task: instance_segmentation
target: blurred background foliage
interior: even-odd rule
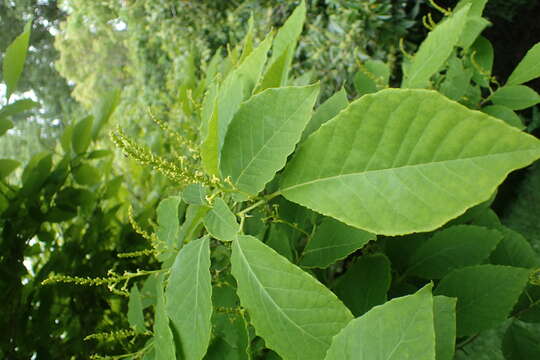
[[[269,31],[281,25],[298,2],[287,0],[62,0],[0,0],[0,49],[5,50],[29,20],[33,19],[29,51],[16,96],[33,98],[41,106],[10,117],[15,126],[0,138],[0,158],[16,158],[22,166],[0,179],[0,300],[2,305],[0,328],[6,330],[0,338],[0,359],[86,359],[91,352],[120,353],[137,348],[143,340],[110,342],[83,341],[91,333],[112,331],[120,324],[126,324],[127,298],[112,294],[104,287],[95,288],[68,285],[40,286],[40,282],[53,273],[102,278],[110,268],[119,273],[155,266],[150,256],[122,260],[116,254],[145,248],[146,240],[134,230],[128,218],[128,207],[132,202],[136,220],[143,229],[151,229],[156,203],[178,190],[169,180],[115,153],[107,134],[116,124],[160,155],[170,153],[173,146],[151,119],[152,115],[188,138],[193,138],[195,113],[199,111],[201,98],[199,81],[208,70],[208,64],[216,51],[223,56],[245,36],[249,17],[255,17],[255,38],[260,39]],[[403,56],[398,44],[402,38],[405,51],[412,52],[428,32],[420,19],[429,12],[434,12],[426,0],[307,0],[308,19],[295,55],[293,75],[297,82],[321,81],[323,90],[320,102],[344,86],[350,97],[355,97],[354,77],[360,63],[370,59],[381,60],[389,64],[392,74],[398,75]],[[540,11],[539,2],[522,0],[490,0],[485,15],[494,25],[485,33],[494,45],[496,54],[495,75],[504,79],[531,46],[538,41],[539,25],[531,13]],[[506,196],[496,204],[503,221],[536,238],[539,234],[533,220],[540,211],[526,196],[538,189],[538,166],[520,173],[501,190]],[[102,124],[84,150],[73,148],[90,115],[91,124]],[[439,5],[452,8],[456,1],[440,0]],[[6,105],[3,94],[6,90],[0,87],[0,106]],[[515,199],[512,206],[504,205]]]

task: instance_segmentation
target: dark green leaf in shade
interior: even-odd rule
[[[534,250],[526,239],[519,233],[505,227],[498,228],[502,233],[504,237],[490,257],[491,263],[501,265],[506,265],[527,268],[534,268],[540,266],[540,257]]]
[[[366,360],[400,360],[404,359],[435,360],[435,344],[436,338],[435,333],[433,311],[433,297],[431,293],[431,285],[427,285],[415,294],[393,299],[380,306],[375,307],[362,316],[352,321],[340,332],[333,339],[332,343],[324,360],[341,360],[345,359]]]
[[[507,329],[502,341],[502,350],[506,360],[525,360],[540,359],[540,324],[529,324],[521,322],[518,320],[514,320]]]
[[[293,261],[294,258],[293,251],[289,237],[290,233],[287,228],[287,225],[278,223],[274,223],[270,225],[267,239],[266,244],[273,249],[278,253],[286,258],[290,261]]]
[[[428,279],[440,279],[451,271],[461,267],[480,264],[489,257],[491,253],[504,236],[499,231],[473,225],[457,225],[435,232],[433,236],[417,249],[410,260],[409,273]]]
[[[304,250],[299,264],[304,267],[312,267],[325,268],[334,263],[346,257],[353,252],[361,248],[370,241],[376,239],[376,235],[347,225],[332,218],[326,217],[317,228],[313,237],[308,243]]]
[[[355,317],[361,316],[373,307],[382,304],[386,301],[391,279],[390,266],[390,262],[384,254],[377,254],[362,256],[348,268],[344,275],[340,276],[337,280],[333,288],[334,293],[338,296],[351,311]]]
[[[498,265],[475,265],[454,270],[443,278],[435,290],[435,294],[458,298],[456,310],[457,322],[457,336],[473,335],[479,332],[496,326],[506,319],[527,284],[530,271],[525,269]]]
[[[288,261],[262,242],[251,236],[239,236],[233,243],[231,262],[233,274],[238,284],[238,293],[242,306],[246,308],[256,332],[264,339],[267,347],[275,351],[284,359],[322,359],[331,343],[332,337],[340,331],[353,317],[349,310],[340,302],[334,294],[310,275]]]

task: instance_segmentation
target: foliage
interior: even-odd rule
[[[81,335],[93,329],[95,333],[106,333],[111,331],[110,323],[127,322],[124,312],[127,308],[123,300],[126,292],[120,288],[125,281],[137,276],[138,261],[133,260],[128,263],[117,256],[118,250],[135,251],[143,240],[123,221],[125,208],[122,204],[127,191],[121,187],[122,177],[114,174],[112,151],[96,148],[99,131],[114,110],[114,102],[106,102],[110,107],[101,107],[100,116],[83,118],[72,127],[68,126],[59,142],[55,143],[52,150],[35,154],[22,170],[20,151],[17,160],[0,158],[0,285],[3,316],[0,321],[3,334],[0,344],[0,357],[7,359],[50,358],[78,358],[98,349],[105,351],[125,351],[136,345],[126,342],[126,336],[132,337],[132,331],[119,331],[105,335],[96,334],[88,340]],[[22,36],[17,37],[4,55],[3,73],[12,93],[21,76],[21,70],[26,58],[30,26],[29,22]],[[26,110],[37,105],[33,101],[6,96],[5,104],[0,110],[3,140],[11,135],[13,120],[21,121]],[[108,290],[82,287],[41,285],[50,275],[68,282],[93,285],[107,285],[119,295],[111,297]],[[96,346],[93,339],[113,338],[121,342],[103,342]],[[102,278],[106,272],[94,265],[99,264],[110,270],[107,279]],[[151,266],[151,262],[143,261],[144,267]],[[90,282],[88,276],[101,278]]]
[[[185,92],[178,93],[183,115],[194,132],[182,137],[162,123],[167,140],[176,143],[173,153],[157,153],[117,129],[111,137],[127,156],[169,178],[180,192],[160,201],[153,233],[138,231],[151,242],[139,254],[153,254],[161,264],[132,276],[149,276],[140,285],[132,284],[128,308],[129,332],[151,336],[135,353],[111,356],[156,359],[177,356],[188,359],[214,358],[361,359],[436,359],[468,358],[463,350],[483,334],[506,325],[501,351],[508,360],[522,357],[519,347],[529,343],[538,329],[539,258],[526,238],[503,225],[490,207],[494,194],[509,173],[540,159],[540,142],[526,132],[516,111],[535,105],[540,97],[523,83],[540,75],[533,66],[539,57],[534,47],[504,85],[491,77],[493,54],[490,43],[480,35],[488,22],[482,18],[483,2],[460,1],[452,11],[433,5],[444,14],[438,25],[428,16],[424,23],[432,30],[413,56],[409,55],[403,66],[402,88],[387,89],[394,69],[384,62],[361,63],[356,83],[360,97],[350,102],[339,93],[315,109],[321,85],[300,84],[291,77],[292,57],[307,11],[302,1],[282,27],[255,46],[251,29],[239,47],[230,48],[226,59],[217,52],[203,73],[193,71]],[[58,276],[45,281],[115,284],[132,278],[113,274],[107,278],[83,279]],[[527,356],[536,356],[536,347],[527,345]],[[151,294],[146,302],[142,293]]]

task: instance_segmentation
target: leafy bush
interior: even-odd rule
[[[538,77],[539,45],[533,46],[503,86],[491,77],[493,53],[490,43],[480,35],[488,23],[481,15],[486,1],[461,0],[453,11],[437,7],[445,17],[437,24],[426,17],[426,26],[433,28],[416,53],[404,62],[401,88],[388,88],[392,68],[380,61],[365,61],[354,81],[360,97],[351,102],[343,89],[315,108],[321,84],[299,85],[289,75],[306,15],[306,4],[302,1],[278,32],[269,34],[255,47],[253,25],[241,45],[231,50],[225,59],[217,52],[203,74],[193,71],[189,82],[179,93],[179,102],[195,134],[181,138],[166,124],[158,121],[174,150],[169,156],[158,155],[117,129],[111,136],[126,155],[174,181],[182,191],[159,202],[154,232],[139,231],[152,245],[139,254],[153,254],[162,265],[127,276],[82,281],[68,276],[54,276],[46,282],[77,282],[98,285],[131,284],[127,316],[131,328],[124,333],[149,337],[142,349],[119,358],[172,359],[274,358],[295,359],[440,359],[465,358],[474,341],[491,332],[503,332],[502,352],[507,359],[537,358],[540,349],[530,341],[538,330],[539,256],[525,237],[502,223],[490,207],[497,188],[511,171],[530,165],[540,157],[540,141],[525,132],[525,125],[515,112],[540,103],[540,96],[524,83]],[[148,275],[144,283],[129,282],[134,278]],[[507,224],[518,223],[509,216]],[[526,206],[521,198],[516,207]]]

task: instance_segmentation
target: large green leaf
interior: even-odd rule
[[[234,184],[242,191],[252,195],[259,193],[264,187],[285,164],[288,155],[292,153],[312,113],[312,109],[317,97],[319,89],[318,85],[302,87],[291,87],[268,89],[261,93],[254,96],[242,105],[231,123],[224,143],[221,161],[221,169],[224,177],[230,176]]]
[[[315,131],[320,128],[320,126],[334,117],[342,110],[346,108],[349,104],[346,92],[344,88],[337,92],[328,99],[321,105],[317,109],[313,116],[309,121],[302,135],[302,141]]]
[[[167,312],[178,335],[181,345],[182,358],[186,360],[200,360],[206,352],[210,341],[211,329],[212,304],[211,297],[212,291],[210,270],[210,253],[208,237],[190,241],[178,254],[172,267],[166,291],[166,302]]]
[[[420,90],[386,89],[375,94],[365,95],[323,126],[303,143],[285,169],[281,185],[281,193],[290,200],[351,225],[377,234],[394,235],[433,230],[463,213],[466,209],[489,199],[497,187],[512,170],[526,166],[540,157],[540,143],[537,139],[482,113],[470,110],[432,91]]]
[[[441,69],[457,44],[466,25],[469,11],[471,5],[466,5],[444,20],[433,29],[422,43],[410,63],[405,69],[405,74],[402,88],[423,88],[428,86],[430,78]]]
[[[508,108],[504,106],[498,105],[490,105],[483,108],[481,110],[487,114],[505,121],[510,125],[514,126],[520,130],[523,130],[525,127],[519,116],[514,112]]]
[[[427,279],[440,279],[454,269],[466,266],[475,265],[482,263],[496,247],[499,242],[503,237],[499,231],[472,225],[456,225],[437,232],[431,238],[418,248],[411,258],[408,273],[414,274]]]
[[[325,218],[321,224],[316,230],[312,238],[304,249],[300,263],[303,267],[312,267],[325,268],[339,260],[343,259],[353,252],[361,248],[370,241],[377,239],[374,234],[358,229],[349,226],[332,218]]]
[[[120,102],[121,91],[117,89],[110,91],[103,95],[99,102],[96,106],[94,110],[94,120],[92,130],[92,138],[96,140],[101,130],[109,121],[112,115]]]
[[[272,46],[272,56],[269,61],[269,64],[258,88],[257,92],[273,87],[277,87],[287,85],[287,81],[289,72],[296,47],[298,39],[302,31],[306,16],[306,8],[305,1],[302,0],[300,4],[294,11],[277,33]]]
[[[370,255],[362,256],[348,268],[344,275],[338,278],[333,289],[334,293],[339,297],[352,312],[355,316],[359,316],[365,313],[374,306],[382,304],[387,300],[387,293],[389,289],[391,280],[390,266],[390,262],[386,256],[381,254]]]
[[[456,334],[456,315],[455,311],[456,307],[456,299],[443,296],[435,296],[433,306],[434,320],[434,324],[436,340],[436,360],[451,360],[454,358]]]
[[[433,298],[431,292],[431,284],[423,288],[413,295],[396,298],[382,305],[375,307],[362,316],[352,321],[334,338],[326,356],[324,360],[341,360],[345,359],[366,360],[399,360],[403,359],[430,360],[435,360],[435,333],[433,315]]]
[[[526,269],[497,265],[479,265],[456,269],[443,278],[435,290],[435,294],[458,298],[456,311],[457,315],[457,336],[463,336],[472,335],[481,331],[491,328],[504,321],[519,298],[527,283],[530,271]]]
[[[163,275],[160,275],[158,281],[154,282],[155,286],[154,292],[156,299],[155,311],[154,328],[154,337],[155,359],[159,360],[164,359],[176,359],[175,350],[175,345],[172,331],[170,327],[170,321],[167,314],[165,301],[165,297],[163,289]]]
[[[331,340],[353,317],[349,310],[322,284],[257,239],[251,236],[240,236],[233,242],[232,259],[232,272],[238,284],[238,293],[242,305],[248,310],[251,321],[257,333],[264,339],[267,346],[286,359],[322,359],[330,345]]]
[[[261,75],[268,51],[273,37],[269,34],[264,41],[240,64],[228,74],[219,88],[211,86],[204,105],[203,122],[201,125],[204,137],[201,147],[201,156],[206,169],[210,173],[215,175],[219,174],[219,163],[220,155],[224,140],[230,123],[234,115],[238,110],[241,103],[250,97]]]
[[[223,199],[217,198],[214,202],[212,209],[205,215],[204,224],[207,230],[213,237],[222,241],[232,241],[240,230],[240,226],[236,220],[236,216],[231,211]]]
[[[540,43],[537,43],[529,50],[525,56],[511,74],[507,81],[506,85],[516,85],[524,83],[534,79],[540,77]]]
[[[6,93],[6,97],[8,100],[15,90],[23,69],[27,53],[31,30],[32,21],[29,21],[25,26],[23,32],[7,47],[3,60],[3,70],[2,68],[3,79],[7,88]]]

